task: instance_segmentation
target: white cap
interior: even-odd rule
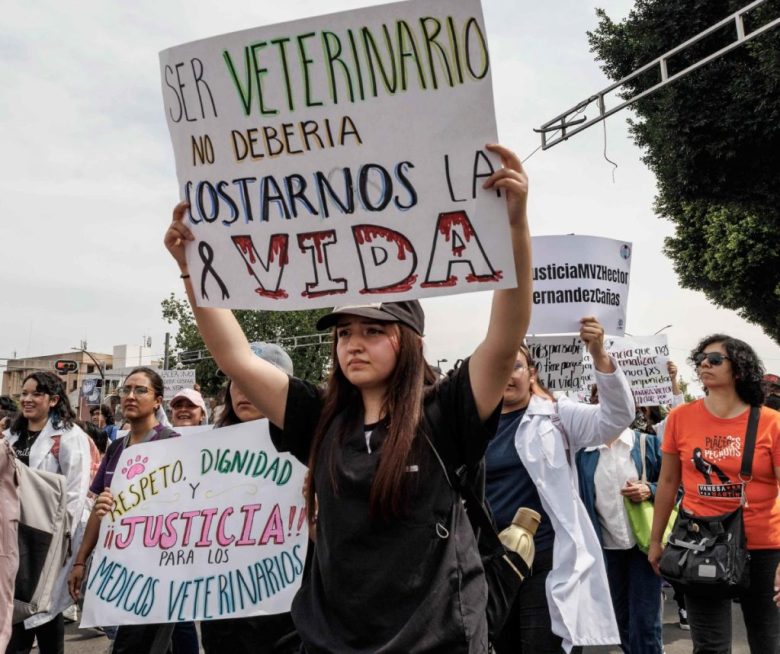
[[[169,404],[172,408],[179,398],[184,398],[202,409],[205,417],[204,422],[208,422],[208,410],[204,399],[199,391],[191,388],[183,388],[174,395]]]

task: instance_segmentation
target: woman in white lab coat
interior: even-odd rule
[[[515,370],[505,391],[501,420],[495,439],[489,444],[486,456],[487,496],[499,529],[503,528],[519,506],[527,506],[542,513],[542,521],[535,540],[538,547],[533,573],[522,589],[496,647],[498,654],[519,654],[571,651],[572,647],[620,643],[611,602],[601,547],[578,493],[577,473],[572,461],[577,450],[614,439],[633,421],[635,414],[634,402],[627,380],[603,346],[604,329],[593,317],[582,318],[580,335],[592,356],[601,399],[600,405],[579,404],[563,398],[555,402],[537,380],[536,365],[526,347],[518,353]]]
[[[68,400],[63,383],[56,374],[48,372],[36,372],[27,376],[23,383],[21,397],[21,412],[5,435],[15,451],[17,458],[31,468],[64,475],[66,479],[67,499],[67,510],[71,520],[72,552],[77,552],[91,508],[88,492],[93,469],[92,450],[89,437],[74,423],[75,414]],[[62,568],[53,593],[53,601],[49,612],[33,615],[22,623],[15,624],[6,654],[23,654],[29,652],[37,636],[39,654],[58,654],[64,651],[64,623],[62,611],[72,603],[67,586],[67,577],[71,562],[70,558]]]

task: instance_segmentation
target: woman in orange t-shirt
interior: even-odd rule
[[[681,481],[685,490],[681,508],[695,515],[712,516],[731,512],[739,506],[743,485],[739,477],[750,406],[762,406],[763,396],[761,388],[762,364],[751,347],[742,341],[722,334],[706,337],[693,351],[690,358],[707,393],[705,398],[674,409],[667,420],[662,448],[663,459],[655,500],[655,514],[648,559],[657,572],[662,549],[661,538]],[[750,649],[753,654],[780,652],[780,611],[773,600],[776,571],[780,571],[780,499],[777,492],[780,475],[780,413],[762,407],[758,425],[751,480],[744,487],[747,500],[744,510],[745,533],[750,554],[750,586],[740,596]],[[685,594],[694,652],[727,653],[731,651],[731,599],[708,595]]]

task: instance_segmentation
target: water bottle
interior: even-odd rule
[[[499,533],[499,539],[506,548],[515,551],[531,569],[535,554],[534,537],[541,520],[540,513],[525,507],[519,507],[510,525]]]

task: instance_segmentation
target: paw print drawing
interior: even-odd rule
[[[145,471],[145,465],[148,461],[148,457],[142,457],[138,455],[133,459],[131,458],[127,460],[126,467],[123,467],[121,471],[126,477],[128,481],[141,474]]]

